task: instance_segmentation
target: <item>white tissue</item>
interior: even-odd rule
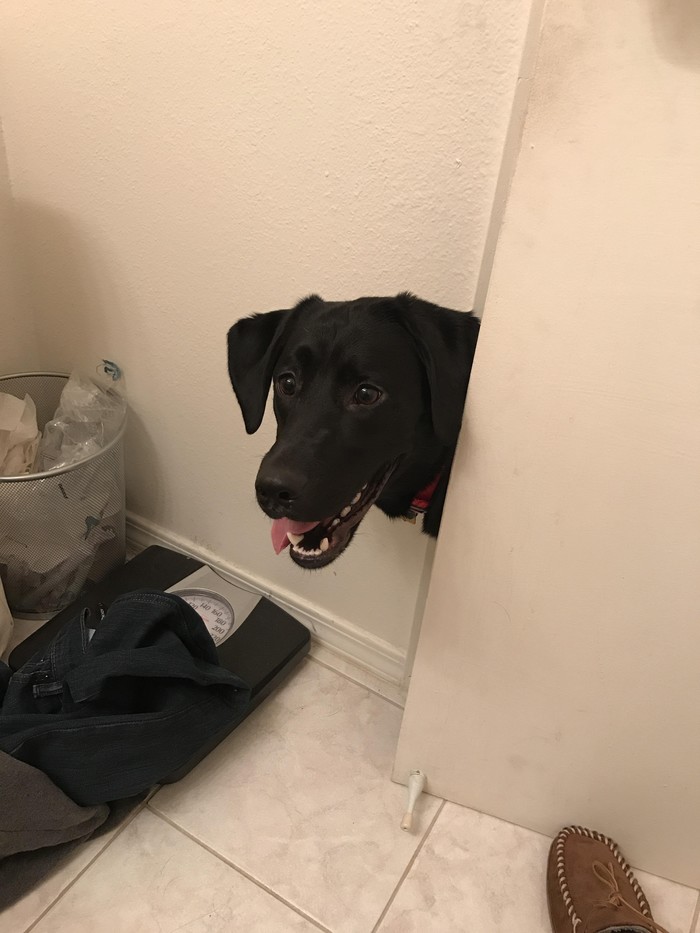
[[[16,476],[23,475],[31,471],[33,467],[39,441],[35,404],[29,395],[25,395],[24,400],[5,393],[0,393],[0,476]]]

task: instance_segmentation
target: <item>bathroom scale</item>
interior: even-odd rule
[[[175,774],[163,779],[168,783],[179,779],[210,751],[258,705],[294,668],[308,652],[310,644],[310,630],[264,596],[227,582],[207,565],[193,558],[161,546],[151,546],[110,574],[14,648],[9,657],[9,666],[14,672],[48,646],[61,629],[83,609],[88,608],[99,618],[99,606],[106,608],[119,596],[141,588],[159,589],[177,594],[191,605],[203,620],[215,643],[220,665],[238,675],[251,689],[251,700],[240,720],[231,723],[224,733],[206,737],[197,757]]]

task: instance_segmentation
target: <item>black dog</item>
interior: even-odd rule
[[[437,535],[480,324],[474,315],[441,308],[406,293],[393,298],[362,298],[348,302],[326,302],[314,294],[294,307],[241,319],[228,332],[228,363],[230,377],[249,435],[261,425],[271,381],[274,388],[274,410],[278,425],[276,442],[263,459],[255,483],[258,503],[273,521],[273,543],[278,553],[289,544],[291,559],[304,568],[320,568],[332,562],[345,549],[372,503],[390,517],[409,516],[424,508],[423,531]]]

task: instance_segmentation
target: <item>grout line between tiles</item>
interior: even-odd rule
[[[689,933],[700,933],[700,890],[698,892],[695,909],[689,930]]]
[[[53,908],[76,883],[94,864],[106,851],[136,817],[140,813],[147,807],[148,802],[155,792],[156,788],[151,790],[145,799],[119,824],[111,838],[95,855],[71,880],[39,915],[25,928],[24,933],[30,933],[36,926]]]
[[[250,874],[176,823],[171,819],[153,808],[148,801],[146,805],[150,813],[168,824],[177,831],[205,850],[251,882],[308,922],[324,933],[334,933],[330,929],[302,910],[295,905],[285,899],[275,891]]]
[[[407,865],[392,893],[389,898],[376,923],[372,929],[371,933],[377,933],[397,895],[401,887],[418,857],[430,834],[436,822],[443,810],[447,801],[443,799],[429,826]]]
[[[405,709],[403,705],[381,693],[376,689],[361,681],[359,677],[355,678],[348,673],[340,671],[327,663],[309,654],[308,659],[340,676],[356,685],[365,689],[389,703],[402,710]]]

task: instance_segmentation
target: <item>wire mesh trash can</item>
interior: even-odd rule
[[[69,466],[48,472],[0,478],[0,574],[10,609],[17,615],[47,615],[58,611],[72,602],[86,586],[96,582],[125,560],[125,492],[123,447],[125,421],[114,439],[97,453]],[[68,376],[56,373],[26,373],[0,377],[0,391],[22,398],[28,393],[35,402],[39,431],[52,419]]]

